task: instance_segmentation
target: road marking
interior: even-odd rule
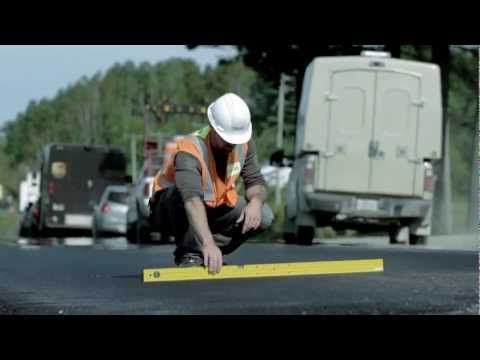
[[[143,274],[143,283],[156,282],[166,282],[196,280],[214,280],[229,279],[250,278],[273,277],[301,276],[310,275],[340,274],[374,272],[383,272],[383,259],[370,259],[366,260],[353,260],[306,262],[266,264],[258,264],[234,266],[232,265],[223,266],[220,274],[211,274],[205,267],[144,269]]]

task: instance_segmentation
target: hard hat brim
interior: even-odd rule
[[[223,129],[219,128],[214,119],[211,112],[211,104],[207,110],[207,114],[210,124],[221,138],[228,143],[236,145],[248,143],[250,141],[252,134],[252,124],[250,123],[247,131],[231,132],[227,132]]]

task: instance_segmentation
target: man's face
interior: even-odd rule
[[[236,145],[228,143],[225,141],[213,130],[212,133],[213,134],[212,139],[212,144],[214,149],[223,153],[227,154],[233,151],[233,150],[235,146]]]

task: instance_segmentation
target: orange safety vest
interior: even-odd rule
[[[235,182],[238,178],[245,162],[246,156],[248,149],[248,144],[236,145],[228,157],[226,175],[226,182],[218,176],[211,146],[207,138],[212,128],[206,127],[188,136],[176,141],[176,153],[181,151],[186,152],[194,156],[199,162],[201,166],[201,183],[203,194],[203,200],[208,207],[214,208],[224,204],[232,208],[236,206],[238,195],[235,186]],[[154,180],[154,188],[155,192],[165,189],[175,184],[175,156],[170,156],[162,170],[157,173]]]
[[[168,141],[165,146],[164,149],[164,156],[162,165],[164,169],[168,164],[168,161],[174,156],[177,151],[177,142],[175,141]]]

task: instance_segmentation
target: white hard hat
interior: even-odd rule
[[[252,132],[251,116],[247,103],[238,96],[232,93],[227,93],[219,98],[211,104],[208,108],[207,114],[211,125],[222,139],[231,144],[243,144],[248,142],[251,138]]]

